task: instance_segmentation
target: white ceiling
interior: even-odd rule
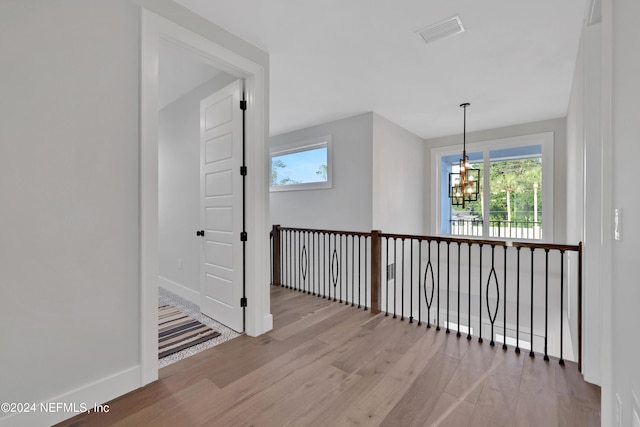
[[[159,45],[159,77],[158,100],[160,109],[171,103],[190,91],[221,73],[222,72],[208,65],[187,51],[166,41],[161,41]]]
[[[270,128],[273,135],[369,111],[374,111],[423,138],[461,133],[462,112],[458,105],[463,102],[471,102],[467,115],[467,131],[492,128],[565,116],[567,108],[586,0],[539,0],[535,1],[485,0],[481,2],[469,0],[428,1],[424,0],[235,0],[174,0],[269,53],[270,57]],[[425,44],[416,31],[458,14],[466,30],[462,34],[429,44]]]

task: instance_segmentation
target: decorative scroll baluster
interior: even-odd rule
[[[494,326],[497,315],[499,304],[499,286],[497,276],[495,269],[495,245],[491,245],[491,269],[488,278],[487,282],[486,295],[487,309],[489,318],[491,325],[491,334],[490,345],[493,346],[495,345],[494,336]],[[489,292],[489,287],[491,280],[492,276],[493,276],[496,289],[496,306],[493,315],[491,313],[490,301]]]
[[[304,292],[307,285],[306,282],[307,275],[309,266],[308,265],[308,259],[306,243],[303,237],[303,244],[302,251],[300,257],[300,266],[301,272],[300,270],[302,281],[302,289],[300,289]]]
[[[332,256],[331,271],[334,291],[334,295],[333,302],[337,301],[336,296],[337,287],[339,278],[339,263],[336,240],[336,236],[334,233],[334,248]]]
[[[432,306],[434,293],[436,286],[433,269],[431,261],[431,241],[428,240],[428,262],[425,270],[424,277],[423,287],[425,299],[427,307],[427,328],[431,328],[430,319],[430,310]],[[427,297],[427,291],[426,287],[427,279],[427,274],[430,270],[431,282],[431,293],[430,297]]]

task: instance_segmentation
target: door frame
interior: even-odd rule
[[[245,80],[245,98],[247,105],[245,120],[246,161],[248,172],[246,179],[246,230],[249,238],[246,247],[246,294],[248,301],[245,313],[246,319],[246,334],[255,337],[272,329],[273,321],[270,311],[270,297],[268,285],[268,180],[266,142],[267,88],[265,70],[262,66],[229,49],[199,35],[146,9],[142,9],[141,27],[140,160],[140,351],[141,385],[145,385],[158,379],[157,347],[158,251],[158,48],[160,39],[167,39],[198,55],[202,60],[223,71]]]

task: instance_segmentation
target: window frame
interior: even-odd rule
[[[293,143],[279,145],[270,147],[269,160],[269,188],[270,192],[294,191],[305,190],[327,189],[332,188],[332,140],[331,135],[325,135],[302,141],[298,141]],[[307,151],[326,147],[327,151],[327,181],[282,185],[271,185],[273,157]]]
[[[488,182],[489,177],[490,157],[490,151],[504,149],[524,147],[534,145],[542,145],[542,218],[543,226],[541,239],[530,239],[488,236],[489,224],[483,226],[483,236],[458,235],[446,234],[442,232],[442,213],[443,209],[442,180],[442,161],[443,157],[462,153],[462,144],[431,148],[431,190],[432,200],[436,202],[431,204],[431,229],[435,235],[445,237],[459,237],[467,239],[486,240],[519,241],[537,242],[541,243],[552,242],[554,237],[554,132],[544,132],[533,134],[472,142],[466,144],[468,153],[482,152],[483,158],[483,184]],[[490,189],[488,185],[483,185],[484,212],[488,212],[490,200]]]

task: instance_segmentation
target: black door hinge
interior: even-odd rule
[[[247,174],[247,167],[245,166],[241,166],[240,169],[240,173],[242,176],[246,176]]]
[[[247,232],[243,231],[240,235],[240,239],[242,242],[246,242],[247,240]]]
[[[244,111],[245,110],[247,109],[247,101],[245,100],[241,100],[240,103],[240,109]]]
[[[243,307],[247,307],[247,299],[246,297],[242,297],[240,302],[240,306]]]

